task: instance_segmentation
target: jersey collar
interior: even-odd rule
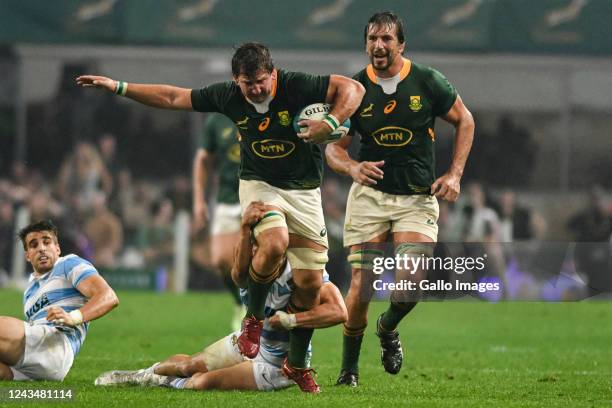
[[[411,60],[402,57],[404,63],[400,72],[400,82],[404,79],[410,74],[411,68]],[[372,65],[373,64],[369,64],[366,69],[367,76],[372,83],[377,84],[378,82],[378,78],[375,73],[375,71]]]
[[[257,104],[248,99],[245,95],[244,98],[250,105],[258,114],[264,114],[269,111],[269,107],[271,103],[274,99],[276,95],[277,90],[278,76],[278,72],[275,67],[272,72],[273,79],[271,92],[267,99],[263,103]],[[258,105],[265,105],[267,109],[265,113],[258,113],[256,106]]]

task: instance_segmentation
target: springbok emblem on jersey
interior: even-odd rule
[[[279,120],[281,125],[286,127],[287,126],[291,123],[291,119],[288,111],[286,110],[284,111],[278,112]]]
[[[249,119],[249,117],[248,116],[244,116],[246,117],[242,120],[238,121],[235,123],[238,128],[245,130],[247,130],[247,123]]]
[[[417,112],[421,110],[422,106],[421,101],[421,96],[410,96],[410,102],[409,107],[413,112]]]
[[[359,115],[362,117],[370,117],[373,115],[372,112],[374,104],[372,103],[370,103],[370,105],[362,110]]]

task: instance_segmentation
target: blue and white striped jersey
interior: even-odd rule
[[[272,316],[279,310],[285,311],[287,305],[292,292],[295,287],[292,277],[292,269],[287,261],[286,267],[280,277],[275,280],[266,299],[265,314],[265,319],[261,336],[259,356],[269,363],[280,368],[289,350],[289,332],[285,330],[276,330],[270,327],[268,319]],[[248,304],[248,293],[246,289],[241,288],[239,293],[244,304]],[[329,282],[329,275],[325,270],[323,273],[323,284]],[[310,360],[311,348],[309,345],[309,350],[308,363]]]
[[[90,276],[98,274],[94,266],[89,262],[73,254],[58,259],[50,272],[36,278],[34,273],[30,275],[29,283],[23,297],[25,320],[32,325],[49,325],[54,326],[66,335],[76,356],[85,339],[89,323],[85,323],[73,328],[54,324],[46,320],[48,309],[52,306],[59,306],[68,312],[80,308],[87,302],[87,298],[76,289],[79,283]]]

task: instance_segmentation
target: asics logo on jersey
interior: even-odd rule
[[[359,115],[362,117],[369,117],[373,116],[372,112],[374,104],[372,103],[370,103],[370,105],[362,110]]]
[[[39,298],[34,304],[26,313],[26,317],[29,319],[33,317],[34,315],[45,307],[50,303],[46,294],[45,294]]]
[[[399,127],[390,126],[379,129],[372,133],[372,136],[377,144],[381,146],[392,147],[398,147],[406,145],[411,141],[413,137],[413,133],[408,129],[403,128]]]
[[[267,159],[276,159],[285,157],[290,155],[294,151],[296,146],[293,142],[280,140],[268,139],[253,142],[251,145],[253,152],[258,156]]]
[[[397,101],[396,100],[392,100],[388,102],[383,111],[385,114],[389,114],[390,113],[395,109],[397,105]]]
[[[264,131],[267,129],[270,123],[270,118],[268,117],[266,117],[259,125],[258,127],[259,131],[263,132]]]

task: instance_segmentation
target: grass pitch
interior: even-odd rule
[[[509,406],[518,407],[562,406],[573,407],[612,407],[612,302],[548,303],[505,303],[493,304],[475,301],[433,302],[420,304],[399,327],[405,354],[404,366],[397,376],[386,375],[380,363],[378,342],[371,325],[367,330],[362,349],[360,388],[354,389],[333,387],[340,366],[342,341],[340,327],[316,331],[314,339],[313,361],[323,393],[317,396],[304,395],[295,387],[274,393],[248,392],[200,392],[131,387],[93,387],[93,379],[102,372],[113,369],[134,369],[147,366],[173,353],[193,353],[230,332],[229,323],[233,308],[228,295],[208,293],[195,293],[184,295],[120,292],[121,305],[108,316],[92,324],[86,341],[65,383],[2,383],[0,387],[71,388],[76,392],[76,402],[44,403],[44,407],[59,406],[141,407],[164,406],[200,407],[225,406],[258,407],[263,406],[364,406],[379,407],[400,406],[423,407],[450,406],[473,407]],[[9,315],[21,318],[21,293],[0,289],[0,315]],[[376,316],[386,307],[385,303],[375,302],[371,306],[370,321],[374,323]],[[10,407],[39,405],[39,403],[0,403]]]

